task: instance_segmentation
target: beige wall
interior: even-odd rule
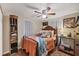
[[[0,10],[0,57],[2,54],[2,16],[1,7]]]
[[[3,16],[3,53],[5,53],[9,52],[10,45],[9,44],[9,17],[7,16]]]

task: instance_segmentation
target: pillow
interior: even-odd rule
[[[37,33],[36,36],[41,36],[43,34],[41,33]]]
[[[41,37],[47,37],[48,38],[52,36],[52,32],[46,31],[44,33],[43,31]]]
[[[41,38],[42,37],[47,37],[47,36],[46,32],[42,32]]]

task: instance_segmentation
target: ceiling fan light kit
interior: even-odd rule
[[[34,11],[33,12],[35,13],[37,17],[41,17],[43,19],[47,19],[48,15],[55,15],[57,14],[53,12],[51,8],[52,7],[48,7],[51,5],[48,6],[47,4],[47,7],[42,9],[40,9],[36,7],[30,6],[32,5],[27,5],[27,7],[33,9]]]
[[[45,19],[47,18],[47,15],[42,15],[42,18]]]

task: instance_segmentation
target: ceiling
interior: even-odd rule
[[[63,16],[64,15],[66,15],[79,12],[79,4],[77,3],[3,3],[5,4],[1,3],[0,6],[1,4],[3,15],[11,15],[12,14],[24,17],[27,17],[36,19],[40,19],[41,18],[34,16],[37,15],[32,12],[36,10],[38,9],[38,12],[39,11],[47,7],[48,6],[52,7],[51,8],[52,10],[53,8],[53,10],[56,14],[57,15],[48,16],[49,19],[51,19]],[[35,7],[33,8],[28,8],[28,6]],[[36,9],[36,8],[37,8],[37,9]]]

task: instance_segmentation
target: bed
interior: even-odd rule
[[[26,53],[29,53],[29,56],[36,56],[37,55],[37,56],[41,56],[41,55],[47,55],[50,51],[52,51],[53,49],[55,49],[55,40],[56,40],[56,34],[54,33],[54,31],[51,31],[51,30],[45,30],[41,32],[42,34],[39,33],[40,34],[32,35],[32,36],[25,36],[22,38],[22,49],[24,49]],[[46,33],[52,33],[52,34],[48,34],[46,35]],[[39,42],[37,42],[41,40],[41,41],[39,45]],[[40,53],[41,50],[43,53]],[[41,46],[40,49],[39,46]],[[39,40],[38,38],[40,38]],[[42,44],[40,45],[40,44]],[[43,34],[43,35],[42,35]],[[41,35],[42,35],[42,36]],[[40,53],[40,54],[39,53]]]

